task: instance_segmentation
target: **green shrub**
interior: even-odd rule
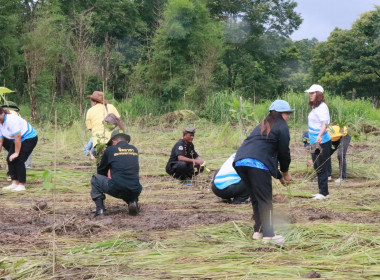
[[[165,112],[165,106],[162,106],[160,101],[158,98],[147,96],[143,96],[139,94],[136,94],[122,102],[118,103],[119,102],[114,102],[115,107],[117,108],[123,119],[127,118],[134,119],[140,118],[143,116],[149,115],[154,116],[158,116]]]
[[[204,109],[199,112],[199,116],[207,119],[217,123],[225,123],[231,121],[231,115],[229,111],[230,107],[228,104],[233,101],[233,98],[237,96],[233,93],[226,91],[221,91],[223,92],[213,93],[208,95],[204,105]]]

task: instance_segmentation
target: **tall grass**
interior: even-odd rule
[[[368,122],[376,125],[380,125],[380,110],[373,107],[371,101],[363,99],[349,100],[341,96],[332,96],[327,93],[324,95],[329,108],[330,114],[331,122],[338,121],[345,119],[348,123],[355,124],[359,122]],[[303,125],[307,124],[307,117],[310,110],[308,107],[308,102],[309,94],[290,92],[283,96],[284,100],[288,101],[291,107],[297,109],[294,116],[298,125]]]
[[[150,115],[157,116],[163,114],[166,106],[162,104],[158,98],[150,97],[145,97],[139,94],[133,95],[133,97],[122,102],[118,102],[114,101],[114,105],[116,106],[120,113],[123,119],[126,118],[136,119],[145,116]]]
[[[200,117],[214,123],[219,123],[236,122],[237,120],[233,118],[230,110],[234,99],[240,100],[240,96],[238,92],[223,91],[216,93],[211,93],[206,96],[203,104],[195,104],[191,102],[184,102],[180,101],[174,102],[163,102],[159,97],[151,96],[143,96],[137,94],[121,102],[114,100],[110,100],[118,109],[123,119],[127,121],[138,120],[142,118],[155,118],[168,112],[176,110],[187,109],[193,110]],[[380,109],[376,109],[369,100],[364,99],[348,100],[341,96],[333,96],[326,93],[325,95],[329,108],[332,122],[344,120],[348,123],[354,126],[358,126],[363,123],[369,123],[378,126],[380,125]],[[58,121],[59,125],[71,124],[72,120],[77,120],[81,118],[77,104],[73,104],[70,100],[62,100],[54,104],[54,108],[50,106],[43,106],[40,109],[41,121],[48,121],[53,119],[52,114],[54,110],[58,111]],[[296,111],[292,117],[292,125],[299,127],[305,127],[307,124],[307,118],[310,111],[308,107],[308,101],[309,95],[304,93],[290,91],[276,98],[286,100]],[[259,103],[255,103],[252,107],[253,113],[253,122],[257,124],[260,121],[267,115],[269,106],[275,100],[267,100],[263,99]],[[30,115],[30,108],[26,105],[22,105],[20,111],[22,116],[26,118]],[[252,102],[251,100],[243,99],[244,103]],[[85,111],[91,106],[86,103]]]
[[[223,91],[215,94],[211,94],[207,96],[204,106],[204,110],[199,113],[200,117],[206,118],[213,122],[220,123],[225,123],[231,121],[230,106],[227,104],[231,103],[234,97],[237,97],[235,93],[231,93],[227,91]]]

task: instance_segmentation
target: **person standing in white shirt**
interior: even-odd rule
[[[329,194],[328,187],[328,161],[331,155],[331,138],[327,129],[330,119],[329,109],[324,97],[324,90],[322,86],[314,84],[305,92],[309,93],[309,106],[311,110],[308,116],[308,128],[310,145],[317,144],[315,145],[320,145],[318,149],[313,150],[312,156],[314,168],[317,172],[319,192],[318,194],[313,195],[313,199],[319,200],[328,198]]]

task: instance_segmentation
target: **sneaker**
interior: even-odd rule
[[[258,240],[263,238],[263,234],[260,232],[254,232],[252,237],[254,240]]]
[[[24,185],[15,185],[17,186],[13,188],[12,191],[25,191],[26,189]]]
[[[134,202],[130,202],[128,205],[129,213],[129,215],[137,215],[139,213],[140,209],[140,208],[137,201],[132,201]]]
[[[335,183],[340,183],[345,181],[345,179],[341,178],[339,178],[335,180]]]
[[[10,175],[7,175],[7,181],[9,182],[13,181],[12,180]]]
[[[282,246],[285,241],[285,238],[283,236],[279,235],[276,235],[272,237],[263,237],[263,243],[266,244],[271,243],[275,243],[277,245]]]
[[[326,196],[321,194],[317,194],[311,199],[317,200],[321,200],[326,199],[330,196],[326,195]]]
[[[332,177],[330,175],[328,178],[328,181],[332,181]]]
[[[19,185],[13,184],[10,185],[2,188],[4,190],[12,190],[18,186]]]

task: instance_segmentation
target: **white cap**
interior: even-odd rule
[[[320,92],[323,93],[324,91],[323,87],[317,84],[313,84],[309,89],[305,90],[305,92],[310,93],[316,92]]]

